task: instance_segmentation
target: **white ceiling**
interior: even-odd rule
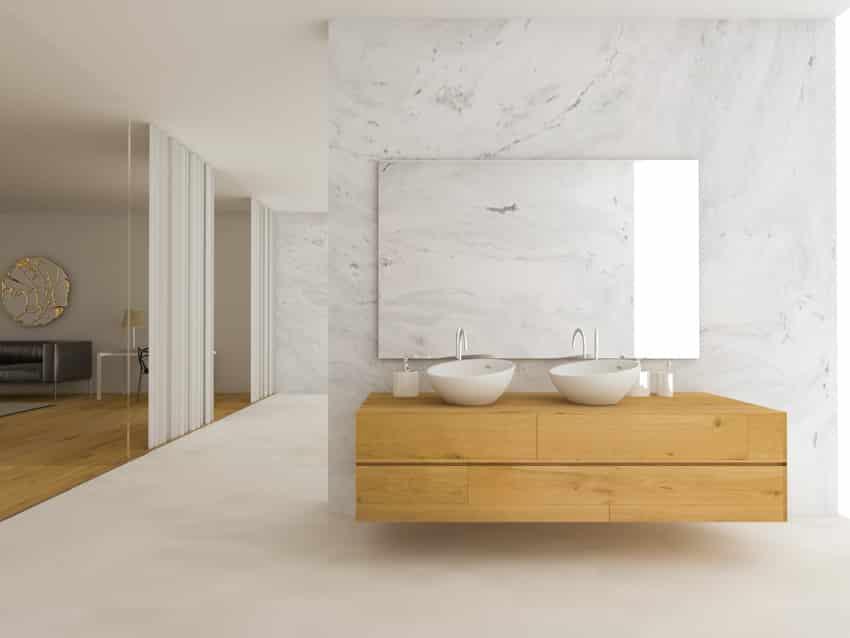
[[[850,5],[850,0],[480,0],[359,0],[138,0],[129,3],[112,0],[30,0],[4,3],[0,10],[0,118],[3,148],[0,182],[7,203],[21,200],[18,208],[57,207],[76,198],[85,205],[95,191],[117,203],[124,192],[121,125],[127,117],[156,123],[202,155],[218,169],[221,193],[231,197],[252,195],[281,210],[319,211],[327,207],[326,150],[327,18],[366,16],[474,18],[518,16],[646,16],[732,18],[823,18],[837,15]]]

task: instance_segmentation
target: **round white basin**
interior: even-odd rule
[[[497,401],[509,386],[515,371],[515,364],[509,361],[496,359],[467,359],[433,365],[427,369],[426,374],[435,392],[447,403],[458,405],[478,406],[491,404]]]
[[[634,360],[612,359],[591,360],[566,363],[552,368],[549,372],[550,377],[558,392],[571,402],[586,405],[614,405],[625,397],[639,379],[640,363]]]

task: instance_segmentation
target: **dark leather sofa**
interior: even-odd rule
[[[35,383],[53,384],[54,399],[58,383],[70,381],[91,380],[92,374],[93,347],[91,341],[0,341],[0,383]]]

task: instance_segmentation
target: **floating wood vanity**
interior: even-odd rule
[[[673,398],[628,398],[611,407],[593,407],[570,404],[554,393],[507,393],[494,405],[483,407],[449,406],[433,395],[398,400],[387,394],[371,394],[357,413],[356,471],[358,520],[391,522],[606,521],[786,521],[786,413],[708,394],[682,393]]]

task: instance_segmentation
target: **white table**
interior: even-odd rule
[[[135,359],[138,355],[135,351],[130,352],[126,351],[124,352],[98,352],[97,355],[96,378],[96,398],[98,401],[102,400],[102,363],[104,358],[109,357],[131,358]],[[129,392],[129,387],[127,391]]]

